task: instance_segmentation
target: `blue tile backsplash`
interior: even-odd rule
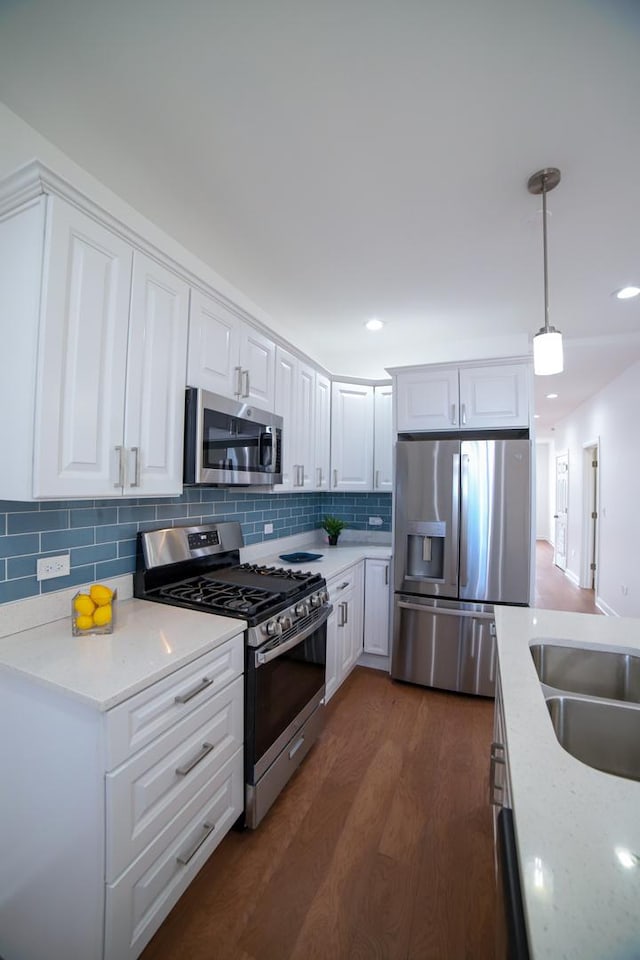
[[[135,566],[136,536],[138,531],[155,527],[237,519],[242,525],[245,545],[318,529],[324,514],[334,514],[347,522],[349,529],[391,531],[391,494],[328,494],[318,493],[287,495],[261,494],[214,488],[189,488],[179,497],[151,500],[147,499],[34,502],[0,501],[0,604],[89,582],[132,572]],[[36,580],[36,559],[62,552],[70,552],[71,571],[69,576],[40,582]],[[369,516],[382,517],[382,526],[368,527]],[[274,533],[265,536],[262,528],[267,521],[273,523]]]

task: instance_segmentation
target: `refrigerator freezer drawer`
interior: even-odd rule
[[[449,607],[438,607],[410,596],[397,596],[395,601],[393,646],[391,668],[392,678],[431,687],[493,697],[495,692],[496,656],[493,613],[486,610],[478,611]]]

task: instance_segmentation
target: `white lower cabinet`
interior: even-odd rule
[[[363,647],[363,615],[364,595],[363,588],[364,562],[361,561],[330,581],[327,586],[331,602],[334,609],[327,623],[327,658],[325,692],[326,701],[328,701],[355,666]]]
[[[13,734],[0,740],[0,761],[4,781],[11,786],[9,803],[0,803],[0,890],[0,955],[8,959],[46,957],[52,960],[135,960],[179,898],[243,810],[244,638],[241,633],[106,712],[6,671],[0,672],[0,723]]]
[[[390,579],[390,559],[366,559],[365,564],[364,618],[364,652],[385,657],[389,655]]]

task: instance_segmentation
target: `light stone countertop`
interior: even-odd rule
[[[137,599],[118,601],[114,634],[77,637],[71,636],[71,617],[60,619],[0,639],[0,670],[15,673],[87,704],[101,711],[106,711],[246,629],[245,621]]]
[[[351,566],[367,558],[376,559],[390,559],[392,552],[392,545],[383,545],[346,543],[342,545],[330,546],[315,542],[290,550],[284,549],[280,552],[285,554],[299,552],[322,554],[321,559],[311,562],[291,564],[281,559],[279,553],[260,558],[260,563],[319,573],[328,581],[339,575]]]
[[[640,650],[640,620],[511,607],[497,607],[495,611],[513,806],[524,904],[532,960],[560,960],[628,960],[640,957],[640,783],[594,770],[573,757],[557,742],[528,645],[538,639],[557,639],[626,649],[633,653]]]

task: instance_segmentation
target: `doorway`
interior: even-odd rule
[[[583,483],[582,560],[580,586],[584,588],[596,590],[598,571],[597,567],[599,511],[598,502],[600,460],[598,441],[592,441],[583,445],[583,467],[582,471]]]
[[[556,456],[555,461],[556,465],[555,472],[555,507],[554,518],[555,522],[554,563],[561,570],[566,570],[567,562],[567,539],[569,462],[568,451]]]

